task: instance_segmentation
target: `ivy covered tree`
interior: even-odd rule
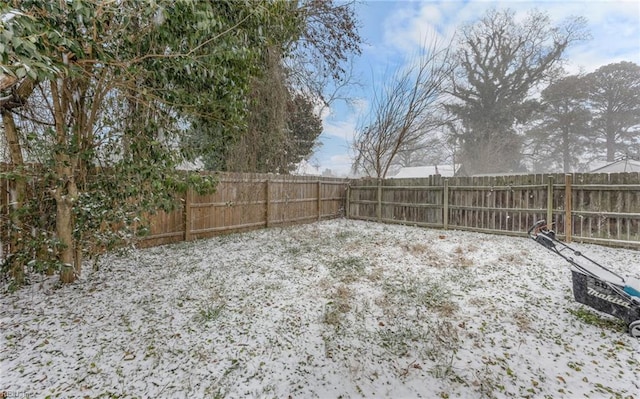
[[[267,28],[273,30],[280,26],[282,9],[290,6],[290,2],[232,1],[211,2],[159,0],[140,7],[139,1],[73,0],[61,2],[44,2],[36,0],[14,0],[0,4],[0,85],[4,135],[11,148],[11,169],[6,175],[17,186],[31,176],[43,185],[44,201],[51,201],[55,214],[52,233],[43,227],[43,240],[35,245],[15,246],[5,268],[21,272],[27,265],[44,264],[59,268],[62,282],[71,282],[80,274],[83,254],[95,252],[116,239],[129,237],[141,228],[139,216],[143,213],[175,205],[175,194],[187,184],[174,169],[180,158],[175,146],[184,132],[185,121],[195,117],[231,125],[243,120],[246,112],[246,94],[257,67],[254,61],[260,57],[269,37],[262,34]],[[18,242],[35,241],[25,223],[41,223],[16,209],[11,220]],[[37,147],[42,169],[27,173],[24,162],[34,156],[29,151]],[[200,182],[205,190],[212,182]],[[115,225],[119,228],[114,235],[109,233]],[[213,94],[206,96],[206,86]]]
[[[204,57],[213,57],[206,64],[219,66],[208,71],[210,78],[193,81],[192,77],[178,69],[170,79],[186,92],[187,97],[194,99],[191,112],[186,115],[185,122],[189,129],[182,142],[182,150],[192,160],[201,159],[209,170],[229,170],[228,160],[241,138],[249,130],[251,106],[255,103],[257,86],[261,84],[274,84],[274,92],[278,93],[278,86],[285,82],[274,82],[271,77],[279,75],[278,69],[281,57],[286,56],[289,43],[299,34],[300,20],[295,11],[295,4],[288,1],[265,2],[257,1],[238,2],[234,1],[211,2],[202,2],[211,12],[211,18],[224,19],[223,26],[234,27],[230,42],[222,46],[231,52],[221,51],[208,53],[209,49],[202,47],[198,60]],[[172,34],[180,36],[179,25]],[[260,106],[272,109],[272,105],[267,103]]]
[[[293,170],[299,162],[310,155],[317,139],[322,131],[322,123],[318,115],[316,104],[303,93],[296,93],[286,82],[286,69],[280,62],[280,57],[274,57],[262,76],[254,82],[250,95],[248,122],[247,130],[240,133],[235,140],[230,140],[231,146],[226,157],[226,168],[233,171],[252,172],[270,172],[286,174]]]
[[[212,170],[289,173],[301,159],[308,157],[322,129],[314,129],[303,132],[289,131],[304,108],[308,121],[319,121],[320,111],[336,98],[335,90],[346,84],[349,79],[345,64],[351,56],[359,54],[361,39],[358,33],[353,4],[331,1],[305,0],[298,2],[285,2],[279,9],[279,30],[264,26],[262,31],[267,43],[254,61],[258,72],[252,79],[246,91],[245,118],[228,123],[197,117],[192,122],[192,133],[184,144],[186,149],[194,158],[199,157],[203,160],[206,168]],[[314,131],[313,144],[302,146],[300,136],[305,136],[305,141],[311,140],[309,131]],[[312,106],[300,107],[301,101]]]

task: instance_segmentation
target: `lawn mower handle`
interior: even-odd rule
[[[534,238],[531,233],[535,230],[539,229],[542,226],[546,224],[546,220],[542,219],[532,225],[527,232],[530,237]]]

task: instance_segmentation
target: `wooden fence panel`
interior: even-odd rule
[[[572,226],[573,230],[573,238],[593,242],[609,241],[622,242],[629,241],[633,242],[640,241],[639,223],[640,219],[640,175],[636,173],[620,173],[618,174],[598,174],[577,176],[572,188],[573,194]]]
[[[320,181],[320,190],[321,195],[319,219],[334,218],[337,216],[344,216],[345,214],[346,185],[344,181]]]
[[[279,179],[271,181],[270,186],[276,191],[272,191],[271,196],[269,213],[272,217],[269,222],[270,225],[283,225],[305,221],[310,221],[318,218],[318,211],[317,206],[318,202],[316,181],[296,181]]]
[[[171,212],[160,211],[149,217],[149,231],[142,242],[144,247],[173,243],[182,241],[184,237],[184,222],[183,209],[179,208]]]
[[[349,208],[347,211],[347,217],[355,219],[368,220],[376,220],[377,201],[378,181],[373,179],[364,179],[353,184],[350,188]]]
[[[294,176],[278,176],[263,174],[224,173],[219,175],[215,193],[200,195],[191,191],[183,197],[183,207],[169,214],[159,213],[151,217],[152,232],[142,244],[146,246],[209,237],[225,233],[244,231],[264,227],[289,225],[336,217],[344,213],[347,179]]]
[[[539,174],[504,176],[457,177],[446,179],[437,176],[421,179],[393,179],[380,182],[370,179],[351,182],[350,186],[348,218],[459,229],[491,233],[522,235],[538,220],[545,219],[561,238],[612,245],[640,248],[640,173],[621,173],[617,174]]]
[[[390,223],[407,223],[428,226],[443,225],[442,199],[443,181],[438,175],[430,178],[422,179],[391,179],[380,181],[373,179],[367,179],[351,186],[349,202],[348,217],[356,219],[379,221]]]
[[[218,182],[214,194],[200,195],[190,190],[181,197],[181,206],[170,212],[159,212],[147,216],[149,231],[139,242],[140,246],[146,247],[212,236],[224,233],[235,232],[277,225],[285,225],[301,223],[337,217],[344,215],[346,194],[348,183],[346,179],[311,176],[285,176],[266,174],[223,173],[217,174]],[[0,177],[0,261],[9,254],[9,225],[10,181]],[[47,220],[56,212],[50,208],[55,206],[47,196],[40,200],[45,228],[51,228],[51,223]],[[40,172],[35,171],[29,175],[28,197],[34,198],[37,193],[47,192],[38,188]],[[0,173],[8,170],[8,165],[0,162]]]

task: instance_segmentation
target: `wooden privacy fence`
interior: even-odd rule
[[[219,173],[219,182],[215,194],[199,195],[191,191],[182,196],[182,206],[172,212],[150,215],[150,233],[141,241],[144,247],[213,236],[221,233],[308,222],[341,216],[345,210],[348,218],[442,228],[515,235],[524,235],[529,227],[539,219],[551,220],[558,235],[564,239],[627,247],[640,248],[640,173],[602,174],[564,174],[445,178],[437,176],[421,179],[356,180],[351,181],[335,178]],[[0,178],[0,259],[7,255],[10,194],[9,180]],[[0,172],[5,167],[0,162]]]
[[[553,228],[560,237],[568,241],[573,240],[607,245],[640,248],[640,173],[620,173],[616,174],[546,174],[501,176],[444,178],[440,176],[418,179],[359,180],[351,183],[347,197],[347,217],[389,223],[398,223],[440,228],[514,235],[525,235],[529,227],[538,220],[543,219],[554,222]]]
[[[150,233],[142,242],[143,247],[214,236],[222,233],[241,231],[259,228],[308,222],[337,217],[344,214],[344,206],[348,181],[344,179],[306,176],[289,176],[257,174],[224,173],[219,175],[219,182],[214,193],[202,196],[190,190],[182,199],[183,206],[170,213],[161,212],[150,217]]]
[[[229,232],[243,231],[257,228],[308,222],[337,217],[344,215],[347,180],[338,178],[260,174],[222,173],[216,175],[219,181],[214,193],[206,195],[199,195],[191,190],[181,197],[182,206],[171,212],[159,212],[149,216],[150,232],[141,238],[140,245],[146,247],[207,237]],[[11,195],[11,182],[0,175],[0,263],[9,253],[9,219]],[[8,165],[0,163],[0,172],[9,171]]]

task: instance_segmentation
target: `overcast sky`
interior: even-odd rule
[[[586,18],[592,39],[571,48],[565,55],[569,62],[567,68],[570,73],[591,72],[601,66],[621,61],[630,61],[640,65],[640,0],[612,1],[553,1],[545,0],[531,1],[445,0],[439,1],[417,0],[402,0],[398,1],[364,1],[356,5],[358,19],[361,23],[360,34],[365,42],[362,55],[355,60],[354,72],[362,86],[352,88],[349,94],[355,100],[355,106],[348,107],[343,104],[336,104],[324,118],[324,131],[320,138],[322,145],[310,159],[320,172],[329,169],[340,175],[346,175],[350,169],[353,155],[349,149],[358,120],[366,113],[374,82],[381,82],[384,76],[388,76],[425,43],[437,38],[442,42],[448,42],[457,28],[466,23],[473,22],[491,8],[509,8],[516,11],[516,17],[525,17],[528,11],[535,8],[548,13],[554,24],[572,16],[582,16]]]

